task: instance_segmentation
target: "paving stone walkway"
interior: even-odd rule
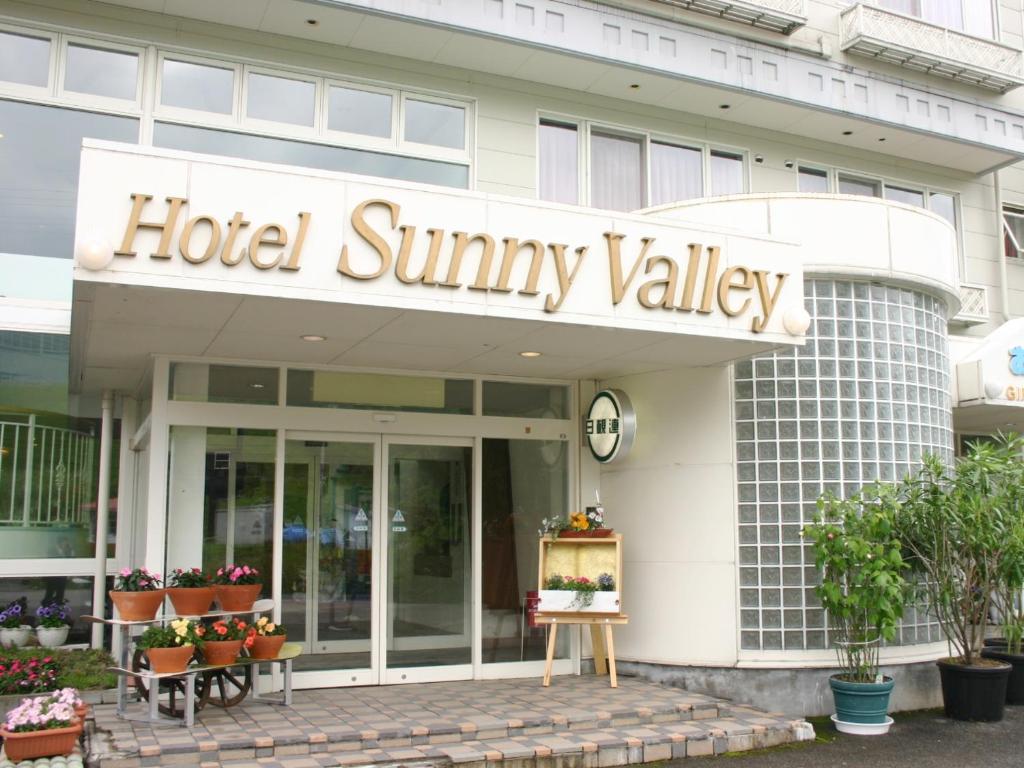
[[[95,705],[88,765],[98,768],[138,768],[169,765],[200,765],[206,768],[264,765],[274,768],[311,768],[405,763],[482,768],[514,759],[518,768],[578,767],[599,768],[750,749],[813,738],[811,725],[676,688],[620,677],[618,689],[609,688],[607,678],[559,676],[547,690],[536,679],[462,682],[297,691],[291,708],[250,702],[227,710],[208,706],[198,714],[195,728],[157,727],[117,718],[113,705]]]

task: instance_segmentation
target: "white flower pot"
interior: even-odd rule
[[[66,625],[53,628],[39,627],[35,630],[40,646],[48,648],[57,648],[65,643],[69,633],[70,627]]]
[[[17,628],[0,628],[0,644],[5,648],[18,648],[26,645],[32,633],[32,627],[28,625],[22,625]]]
[[[567,590],[540,590],[540,603],[538,609],[541,613],[566,612],[620,613],[619,591],[594,592],[590,604],[585,606],[581,604],[575,591]]]

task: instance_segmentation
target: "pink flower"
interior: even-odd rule
[[[125,567],[120,570],[119,574],[123,577],[127,577],[131,575],[131,569],[127,567]]]

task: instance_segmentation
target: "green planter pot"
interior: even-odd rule
[[[836,715],[832,718],[838,730],[863,735],[883,734],[887,731],[893,720],[887,715],[891,691],[895,681],[887,676],[881,683],[855,683],[842,680],[837,676],[832,676],[829,680],[835,703]]]

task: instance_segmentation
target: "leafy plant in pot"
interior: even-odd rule
[[[177,673],[185,670],[196,649],[202,647],[205,627],[189,619],[183,618],[170,621],[167,626],[151,626],[136,640],[136,647],[145,651],[152,671],[156,673]]]
[[[27,598],[22,597],[9,603],[0,614],[0,643],[5,648],[17,648],[26,645],[31,634],[32,627],[26,623],[27,603]]]
[[[909,564],[920,576],[929,605],[954,651],[953,655],[937,662],[940,672],[945,713],[953,719],[992,722],[1001,720],[1011,664],[981,657],[985,624],[998,582],[999,570],[1011,546],[1007,534],[1012,516],[1019,513],[1024,475],[1019,453],[1024,445],[1016,436],[988,444],[978,443],[950,470],[935,456],[926,457],[919,472],[903,481],[897,525]]]
[[[1006,704],[1024,704],[1024,652],[1021,647],[1024,636],[1024,601],[1021,596],[1024,591],[1024,509],[1019,505],[1010,505],[1005,535],[1006,547],[997,569],[997,581],[992,600],[1001,621],[1002,638],[985,638],[981,655],[985,658],[1011,663],[1012,669],[1007,685]]]
[[[249,657],[256,659],[276,659],[286,639],[286,631],[283,625],[272,622],[269,618],[264,616],[255,621],[251,626],[252,644],[249,650]]]
[[[879,643],[894,637],[908,594],[908,585],[903,573],[907,568],[894,527],[896,493],[892,487],[879,485],[864,489],[861,493],[844,500],[827,494],[818,500],[818,513],[811,524],[805,527],[803,535],[813,546],[816,565],[821,571],[822,579],[815,591],[828,615],[842,671],[830,677],[836,712],[832,719],[839,731],[863,735],[880,735],[886,733],[893,721],[887,713],[894,680],[879,673]]]
[[[169,579],[167,592],[176,613],[185,616],[202,616],[209,611],[215,596],[215,592],[206,574],[199,568],[192,568],[188,570],[178,568],[173,571]]]
[[[206,663],[210,665],[229,665],[235,662],[240,653],[243,646],[247,649],[251,648],[254,641],[255,633],[247,622],[234,617],[217,621],[204,628],[203,639],[204,639],[203,654]]]
[[[255,568],[245,565],[230,564],[217,570],[213,580],[217,599],[224,611],[235,612],[245,612],[250,611],[262,588],[260,572]]]

